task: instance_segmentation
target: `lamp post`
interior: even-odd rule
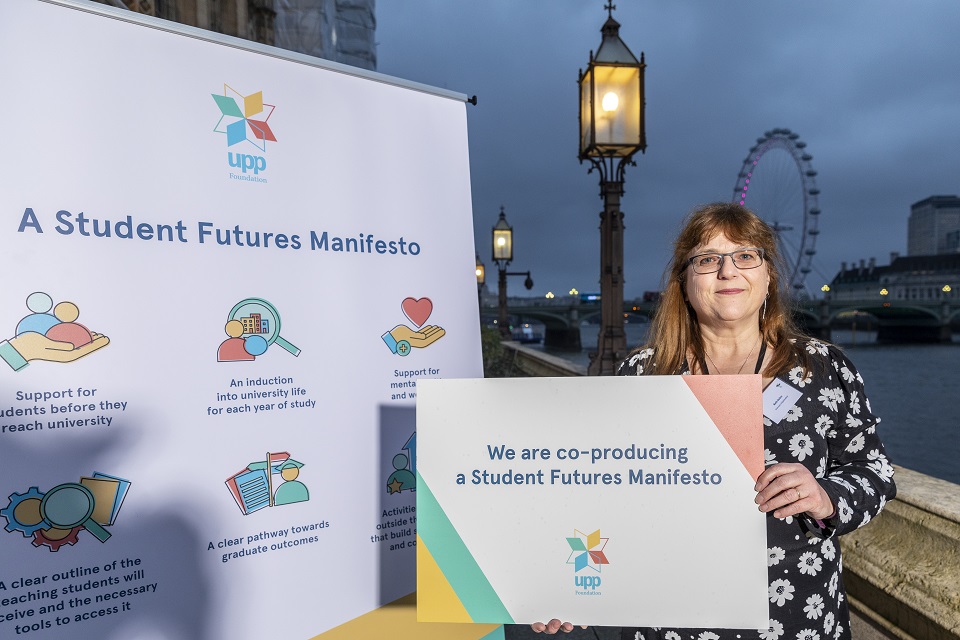
[[[480,259],[478,252],[476,255],[476,273],[478,297],[478,308],[482,311],[482,292],[485,281],[485,266]]]
[[[504,208],[501,206],[499,218],[493,229],[493,260],[497,265],[499,278],[498,283],[498,324],[501,337],[505,339],[512,339],[507,313],[507,276],[526,275],[525,286],[528,290],[533,288],[533,282],[529,271],[525,272],[507,272],[507,267],[513,259],[512,246],[513,230],[505,218]]]
[[[637,151],[644,152],[646,145],[644,118],[644,55],[637,59],[619,36],[619,23],[612,18],[613,3],[604,6],[608,11],[608,18],[601,29],[602,41],[595,55],[591,52],[587,69],[579,73],[580,104],[579,159],[591,161],[590,173],[595,169],[600,173],[600,195],[604,202],[604,210],[600,213],[601,252],[601,325],[596,353],[591,353],[588,375],[614,375],[616,367],[626,354],[626,341],[623,312],[623,217],[620,207],[626,165],[636,165],[632,158]]]

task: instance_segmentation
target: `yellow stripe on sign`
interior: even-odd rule
[[[417,539],[417,590],[424,595],[424,601],[417,606],[418,619],[441,619],[456,622],[473,622],[457,595],[439,567],[431,553],[418,534]]]
[[[482,640],[501,626],[494,624],[424,623],[416,622],[416,614],[417,602],[415,592],[319,635],[310,640],[357,640],[361,638],[388,637],[392,640]]]

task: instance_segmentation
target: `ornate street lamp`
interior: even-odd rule
[[[478,252],[476,255],[476,273],[478,297],[478,307],[482,309],[482,292],[485,281],[485,266],[480,259]]]
[[[498,283],[498,324],[501,337],[510,340],[512,336],[507,315],[507,276],[526,275],[524,284],[527,290],[532,289],[533,283],[530,272],[507,272],[506,268],[513,259],[512,246],[513,229],[506,220],[504,209],[501,205],[498,223],[493,227],[492,246],[493,252],[492,256],[497,265],[499,278]]]
[[[644,116],[644,55],[637,59],[619,36],[620,24],[612,18],[613,3],[607,3],[608,19],[601,29],[602,41],[595,55],[591,52],[587,69],[579,74],[580,102],[579,160],[588,160],[600,175],[600,196],[605,201],[601,219],[601,325],[596,353],[591,353],[588,375],[614,375],[616,367],[626,354],[626,340],[623,311],[623,215],[620,209],[625,166],[635,164],[632,158],[637,151],[644,152],[646,146]]]

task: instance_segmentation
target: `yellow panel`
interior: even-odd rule
[[[312,640],[356,640],[364,638],[390,638],[390,640],[479,640],[497,629],[500,625],[492,624],[421,623],[416,622],[416,592],[395,601],[313,638]]]
[[[601,540],[600,530],[596,530],[595,532],[591,533],[587,537],[587,549],[593,549],[599,545]]]
[[[472,620],[426,546],[418,534],[417,539],[417,591],[430,595],[428,599],[418,607],[418,617],[426,619],[434,619],[438,618],[460,622],[472,622]]]
[[[244,97],[244,115],[248,118],[254,115],[261,113],[263,109],[262,91]]]

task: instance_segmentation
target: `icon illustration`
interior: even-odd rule
[[[413,348],[424,348],[429,346],[445,335],[445,330],[438,325],[425,325],[433,310],[433,305],[431,299],[425,297],[417,299],[408,296],[401,302],[401,309],[405,316],[417,328],[412,328],[403,324],[399,324],[389,331],[380,336],[392,353],[401,356],[406,356],[410,354]]]
[[[246,141],[262,151],[266,151],[266,141],[277,142],[268,122],[277,106],[263,103],[263,93],[260,91],[244,96],[228,85],[223,84],[223,95],[211,94],[220,110],[221,116],[213,131],[226,135],[228,147]]]
[[[388,479],[386,485],[388,494],[396,494],[405,491],[416,491],[416,432],[414,432],[401,449],[408,454],[398,453],[392,459],[393,470]]]
[[[43,292],[34,292],[27,297],[26,304],[31,313],[20,320],[16,328],[14,337],[0,342],[0,357],[15,371],[19,371],[35,360],[64,363],[75,361],[110,344],[108,337],[91,331],[83,325],[76,322],[80,314],[79,308],[72,302],[64,301],[55,305],[51,296]]]
[[[298,357],[301,350],[280,335],[281,324],[279,313],[271,303],[259,298],[248,298],[239,302],[231,309],[224,330],[228,337],[218,348],[217,360],[223,362],[252,361],[266,352],[270,345],[275,343],[290,354]]]
[[[18,531],[25,537],[33,539],[32,544],[37,547],[45,546],[54,553],[63,546],[77,544],[80,530],[86,530],[103,543],[112,536],[104,527],[113,525],[131,484],[128,480],[96,471],[91,477],[81,477],[79,482],[64,482],[43,493],[35,486],[24,493],[11,493],[8,497],[8,505],[0,511],[0,515],[8,521],[4,529],[11,533]]]
[[[588,535],[576,529],[573,537],[565,538],[571,551],[565,564],[573,564],[575,568],[575,573],[587,568],[592,569],[599,573],[603,565],[610,564],[603,551],[609,538],[602,538],[599,529]]]
[[[244,516],[264,508],[309,501],[309,492],[306,486],[298,480],[300,469],[304,464],[291,458],[288,452],[266,453],[265,459],[249,463],[244,469],[227,478],[225,482]]]

